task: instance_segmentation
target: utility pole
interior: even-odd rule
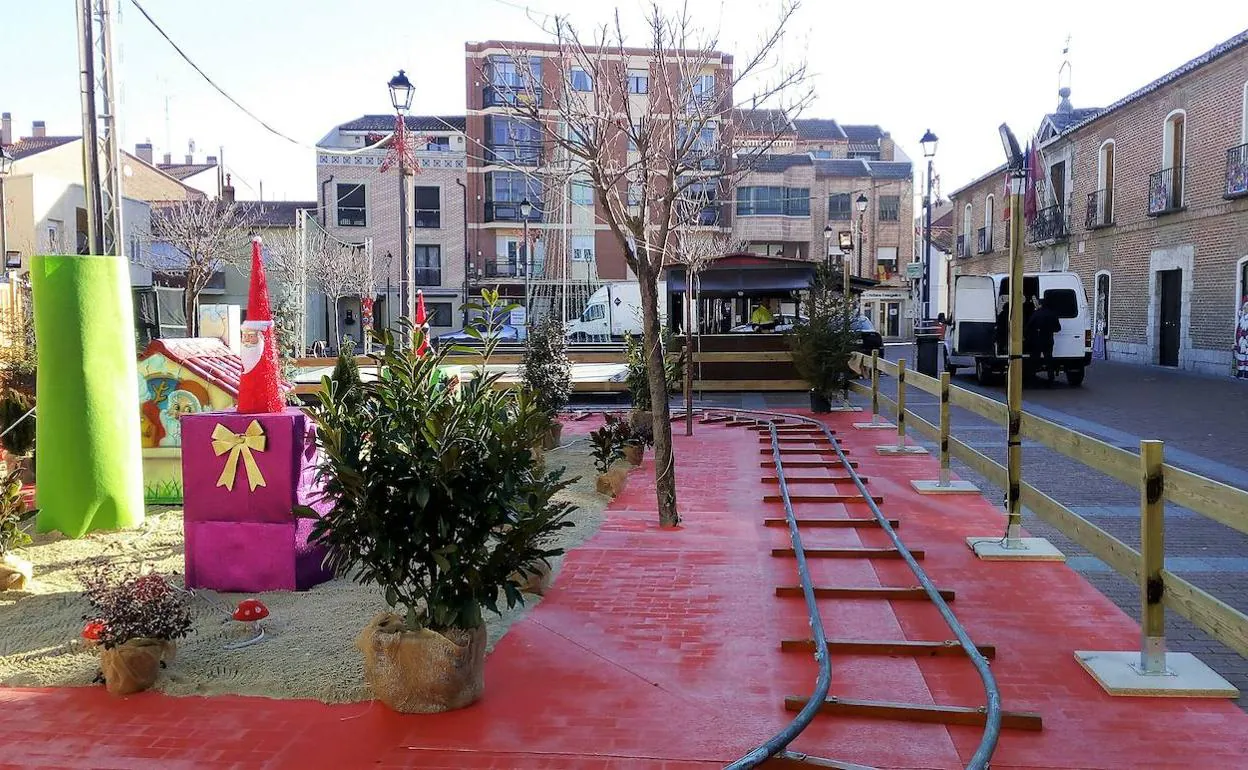
[[[123,239],[117,117],[115,110],[116,87],[112,68],[113,46],[111,22],[115,12],[115,0],[77,0],[81,99],[83,122],[84,184],[86,201],[88,254],[121,256]]]

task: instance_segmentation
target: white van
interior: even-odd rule
[[[643,332],[639,282],[635,281],[626,281],[605,284],[596,290],[589,298],[580,318],[569,321],[566,327],[566,335],[569,340],[575,342],[622,340],[626,334],[639,335]],[[666,282],[660,281],[658,285],[658,298],[661,318],[667,314],[661,311],[667,306]]]
[[[945,369],[953,375],[960,368],[974,367],[979,384],[987,384],[1006,371],[1008,363],[1008,324],[998,325],[998,319],[1009,302],[1009,276],[1004,274],[989,275],[960,275],[955,278],[953,317],[944,341]],[[1091,362],[1092,337],[1089,306],[1082,280],[1073,272],[1025,273],[1023,281],[1023,297],[1040,297],[1059,317],[1061,329],[1054,337],[1053,364],[1064,372],[1069,385],[1077,387],[1083,383],[1086,368]],[[1024,360],[1025,371],[1030,371],[1030,358]]]

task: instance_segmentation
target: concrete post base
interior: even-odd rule
[[[977,486],[968,481],[958,480],[950,480],[947,486],[941,486],[939,480],[911,480],[911,485],[918,493],[928,495],[961,494],[978,494],[980,491]]]
[[[1076,661],[1112,696],[1188,697],[1193,698],[1237,698],[1240,691],[1192,654],[1168,652],[1165,656],[1166,671],[1162,674],[1146,674],[1141,671],[1140,652],[1098,651],[1074,651]]]
[[[979,536],[966,538],[968,545],[981,560],[1018,561],[1048,561],[1065,562],[1065,556],[1054,546],[1043,538],[1028,537],[1020,538],[1016,547],[1007,547],[1005,538]]]
[[[876,430],[881,429],[896,430],[896,425],[882,421],[874,423],[869,422],[853,423],[853,427],[857,429],[868,430]]]
[[[877,454],[887,456],[912,455],[925,455],[930,454],[928,450],[921,446],[913,445],[899,446],[895,444],[889,445],[880,445],[876,447]]]

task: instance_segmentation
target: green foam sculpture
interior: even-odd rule
[[[57,256],[34,256],[31,271],[38,357],[36,447],[38,458],[36,487],[37,531],[59,531],[70,537],[80,537],[90,531],[136,527],[144,521],[142,468],[133,309],[127,260],[113,256]]]

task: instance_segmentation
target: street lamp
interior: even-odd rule
[[[529,324],[530,300],[530,282],[531,265],[529,235],[529,218],[532,212],[532,204],[526,197],[521,202],[519,208],[522,220],[523,232],[523,268],[525,279],[525,315],[526,337]]]
[[[931,241],[931,217],[933,170],[933,159],[937,148],[938,138],[929,128],[920,140],[924,154],[927,159],[927,180],[924,201],[925,210],[924,249],[922,257],[923,273],[920,281],[922,289],[921,297],[923,320],[930,316],[929,306],[930,300],[930,263]]]
[[[825,240],[825,263],[830,267],[831,259],[831,238],[833,234],[833,230],[830,225],[825,225],[823,232]]]
[[[414,87],[403,71],[399,70],[398,74],[389,80],[388,84],[392,105],[396,112],[396,125],[395,148],[398,155],[399,177],[399,189],[398,193],[400,237],[399,249],[400,271],[400,304],[403,312],[414,324],[415,314],[415,294],[411,288],[411,280],[414,272],[408,240],[407,165],[406,157],[407,149],[404,145],[406,138],[405,114],[411,105],[414,93]]]
[[[864,276],[863,265],[863,252],[864,228],[864,215],[868,205],[868,198],[861,192],[855,202],[858,213],[859,211],[858,226],[858,238],[857,271],[859,276]]]
[[[8,267],[7,244],[7,213],[5,207],[5,197],[4,184],[5,178],[10,173],[14,159],[6,148],[0,145],[0,256]]]

